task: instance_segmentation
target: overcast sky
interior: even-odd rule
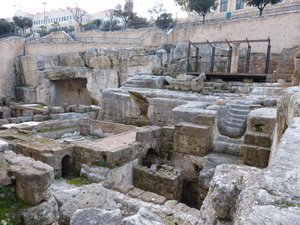
[[[45,7],[45,10],[64,8],[68,6],[76,6],[76,1],[78,6],[90,13],[95,13],[107,9],[114,8],[118,3],[123,4],[125,3],[125,0],[64,0],[5,0],[1,1],[0,18],[5,18],[13,16],[17,10],[20,10],[34,14],[37,12],[43,12]],[[157,1],[161,1],[169,13],[173,13],[174,18],[176,15],[180,16],[181,14],[179,8],[174,5],[174,0],[134,0],[134,11],[138,13],[139,15],[145,17],[149,17],[147,12],[149,8],[152,8]],[[43,4],[44,1],[47,4]]]

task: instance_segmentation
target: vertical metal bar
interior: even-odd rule
[[[232,56],[232,46],[230,46],[229,49],[228,60],[228,64],[227,71],[229,74],[231,70]]]
[[[271,49],[270,40],[269,38],[267,52],[266,63],[265,70],[265,74],[268,74],[269,70],[270,57]]]
[[[251,46],[249,44],[248,46],[246,60],[245,72],[248,73],[249,73],[250,65],[251,50]]]
[[[187,72],[191,72],[189,71],[190,67],[190,44],[191,46],[190,41],[188,45],[188,49],[187,62]]]
[[[195,72],[198,72],[199,70],[199,49],[197,46],[196,51],[196,59],[195,68]]]
[[[212,50],[211,63],[210,72],[213,72],[214,68],[214,64],[215,54],[215,46],[212,46]]]

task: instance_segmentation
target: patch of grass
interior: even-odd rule
[[[43,144],[50,144],[54,143],[54,140],[50,139],[42,138],[44,139],[37,139],[38,141],[39,142]]]
[[[60,127],[55,127],[43,128],[36,131],[42,133],[53,132],[62,130],[76,128],[79,126],[62,126]]]
[[[98,160],[96,161],[91,164],[92,166],[105,167],[109,167],[109,164],[104,160]]]
[[[254,125],[255,131],[258,132],[263,132],[263,126],[265,125],[261,124],[256,124],[258,125]]]
[[[84,177],[73,177],[71,178],[66,178],[68,184],[74,185],[79,187],[80,186],[86,185],[92,183],[90,182]]]
[[[48,109],[48,107],[43,105],[35,105],[37,106],[33,106],[30,108],[41,109]]]
[[[0,187],[0,224],[13,225],[21,225],[22,223],[21,221],[20,210],[29,207],[25,203],[18,199],[17,199],[16,195],[12,186],[2,186],[4,187]]]
[[[167,160],[171,160],[173,156],[173,146],[170,144],[168,144],[167,149]]]

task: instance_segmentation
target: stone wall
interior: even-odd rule
[[[153,192],[164,196],[168,199],[180,200],[181,197],[183,181],[180,170],[169,166],[163,166],[154,171],[144,166],[138,166],[133,169],[133,176],[134,186],[140,188],[144,190]]]
[[[187,41],[198,42],[206,42],[206,40],[213,41],[224,41],[225,39],[230,40],[245,40],[246,37],[250,40],[257,39],[267,39],[268,37],[271,39],[272,51],[274,53],[280,53],[285,48],[290,48],[299,45],[299,40],[300,34],[296,31],[300,29],[300,25],[296,21],[300,20],[300,13],[293,13],[271,16],[251,18],[248,18],[244,20],[230,21],[232,20],[225,21],[219,24],[209,25],[204,25],[179,29],[174,29],[172,33],[169,36],[168,40],[172,43]],[[261,44],[257,43],[252,45],[252,52],[260,52],[258,53],[266,52],[267,44],[265,43]]]
[[[14,64],[15,58],[19,56],[24,54],[24,42],[25,41],[20,38],[8,38],[10,39],[2,40],[0,42],[0,59],[1,57],[0,64],[0,97],[13,96],[14,96],[15,76],[14,68]]]
[[[299,86],[297,85],[299,85],[300,75],[300,51],[296,53],[294,60],[295,68],[294,66],[293,77],[292,81],[293,85]]]
[[[19,80],[19,85],[26,86],[31,91],[26,91],[24,86],[17,94],[28,94],[28,100],[26,96],[21,96],[24,101],[35,99],[32,95],[34,95],[34,89],[36,89],[36,101],[42,103],[54,105],[83,104],[102,104],[102,93],[105,88],[118,88],[130,75],[138,73],[152,73],[153,68],[157,67],[157,56],[148,52],[144,48],[110,49],[103,48],[97,49],[93,48],[82,52],[64,54],[49,56],[33,55],[21,57],[17,60],[16,64]]]

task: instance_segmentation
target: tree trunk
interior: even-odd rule
[[[259,8],[259,16],[261,17],[263,12],[263,8]]]
[[[203,13],[202,18],[203,16],[202,23],[203,25],[205,22],[205,15]]]

